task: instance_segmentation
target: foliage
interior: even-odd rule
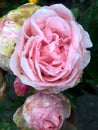
[[[4,119],[1,123],[0,121],[0,130],[18,130],[18,128],[13,124],[11,124],[5,120]]]

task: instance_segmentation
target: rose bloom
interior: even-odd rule
[[[11,56],[13,51],[14,51],[14,47],[16,43],[17,39],[17,36],[21,27],[26,19],[32,15],[36,10],[40,8],[39,6],[32,4],[28,3],[26,4],[25,4],[21,6],[14,10],[9,11],[6,15],[0,18],[0,54],[4,55],[5,56],[9,57]]]
[[[6,19],[2,20],[2,22],[0,22],[0,54],[1,54],[5,56],[10,57],[14,49],[14,46],[16,42],[18,31],[19,33],[20,28],[14,21],[8,18],[4,18]]]
[[[76,85],[79,81],[83,72],[83,70],[87,65],[90,61],[90,52],[85,48],[88,48],[92,46],[92,44],[89,35],[83,28],[83,27],[76,22],[72,13],[70,10],[61,4],[56,4],[49,6],[45,6],[38,10],[30,17],[26,20],[20,32],[15,50],[11,58],[10,62],[10,66],[13,73],[19,77],[23,83],[34,87],[35,89],[42,90],[46,89],[51,92],[57,93],[61,91],[65,90]]]
[[[70,115],[70,107],[69,100],[64,97],[61,93],[57,95],[58,94],[47,94],[42,91],[39,91],[39,92],[27,98],[23,106],[23,115],[28,127],[31,128],[33,128],[35,130],[60,130],[61,127],[65,118],[68,118]]]
[[[19,31],[25,20],[26,19],[32,15],[38,8],[39,10],[39,6],[35,5],[31,3],[28,3],[23,5],[19,7],[18,8],[18,9],[13,10],[9,11],[6,15],[1,17],[0,20],[0,68],[1,68],[7,71],[10,71],[9,63],[9,59],[11,56],[14,50],[17,39],[17,34],[18,36]]]
[[[9,63],[9,59],[14,49],[14,46],[16,42],[18,31],[19,33],[19,27],[14,21],[10,19],[6,16],[5,16],[1,18],[0,21],[0,68],[1,68],[7,71],[10,71]]]

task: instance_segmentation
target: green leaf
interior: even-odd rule
[[[92,5],[80,16],[79,22],[82,26],[83,24],[83,26],[85,29],[85,30],[89,31],[90,23],[92,19],[92,16],[94,8],[94,4]]]
[[[75,8],[71,9],[71,10],[76,20],[78,17],[79,13],[79,9],[78,8]]]
[[[98,46],[97,40],[98,42],[97,38],[98,34],[98,0],[95,0],[91,6],[81,15],[79,22],[82,26],[83,24],[83,26],[85,29],[86,30],[89,32],[91,39],[92,40],[94,45],[97,44]]]
[[[14,89],[13,82],[14,84],[15,76],[13,74],[9,73],[5,73],[5,77],[7,82],[7,88],[2,99],[0,101],[0,119],[1,121],[3,117],[4,119],[4,117],[8,120],[12,121],[12,116],[14,112],[15,112],[17,108],[23,104],[27,96],[27,95],[23,97],[19,97],[15,94]]]
[[[98,81],[94,80],[87,79],[86,81],[90,86],[94,86],[98,85]]]
[[[89,31],[90,33],[91,38],[94,44],[97,44],[98,47],[98,0],[95,1],[97,2],[95,2],[93,10],[91,19],[92,19],[90,23]]]
[[[79,23],[83,25],[84,29],[87,30],[90,35],[91,39],[93,43],[93,47],[90,49],[91,53],[91,61],[88,67],[87,68],[88,74],[89,74],[91,78],[90,80],[96,81],[97,84],[98,82],[98,0],[93,1],[93,4],[87,9],[83,15],[81,15],[81,17],[79,21]],[[93,83],[89,82],[90,83],[92,84]],[[93,82],[94,85],[95,83]]]
[[[76,86],[72,88],[67,89],[69,90],[63,91],[63,94],[67,96],[73,104],[74,102],[78,97],[83,95],[84,94],[83,90],[84,84],[85,86],[84,82],[82,82],[80,83]],[[74,107],[74,104],[73,105]]]
[[[18,129],[13,123],[9,123],[6,119],[3,119],[0,123],[0,130],[18,130]]]

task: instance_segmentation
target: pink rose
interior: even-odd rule
[[[42,91],[39,91],[39,92],[27,98],[23,106],[23,115],[28,127],[31,128],[33,128],[35,130],[60,130],[61,127],[65,118],[68,118],[70,115],[70,105],[68,99],[67,99],[61,94],[55,95],[57,94],[47,94]]]
[[[88,48],[92,46],[88,33],[76,22],[70,10],[61,4],[56,4],[48,7],[47,6],[43,7],[35,12],[31,17],[26,20],[20,32],[15,50],[11,58],[10,62],[10,66],[14,74],[18,76],[22,81],[25,84],[32,86],[38,90],[42,90],[47,89],[47,90],[52,92],[57,93],[71,87],[75,86],[79,81],[84,69],[90,61],[90,52],[85,48]]]
[[[14,49],[14,46],[16,42],[18,33],[20,29],[20,27],[12,20],[6,17],[4,20],[5,21],[0,22],[0,54],[1,54],[7,57],[10,57]]]
[[[6,17],[8,16],[4,16],[4,18],[1,18],[0,21],[0,68],[1,68],[7,71],[10,71],[9,63],[9,59],[14,49],[14,46],[16,42],[18,31],[19,33],[19,28],[15,23],[15,22],[8,18]]]
[[[14,86],[15,92],[17,96],[23,96],[30,90],[30,86],[23,84],[18,77],[17,77],[14,82]]]
[[[0,54],[4,55],[5,56],[9,57],[11,56],[13,51],[14,51],[14,47],[16,43],[17,39],[17,36],[21,27],[26,19],[32,15],[36,10],[40,8],[40,7],[31,3],[27,3],[27,4],[22,5],[17,8],[17,9],[9,11],[6,15],[0,18]]]
[[[1,68],[7,71],[10,71],[9,63],[9,59],[11,56],[14,50],[17,39],[18,34],[21,27],[26,19],[32,15],[36,10],[40,8],[40,7],[32,3],[29,3],[22,5],[17,8],[17,9],[9,11],[6,15],[0,18],[0,68]]]

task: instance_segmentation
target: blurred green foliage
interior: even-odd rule
[[[0,123],[0,130],[18,130],[18,128],[16,127],[17,126],[8,122],[4,119],[4,121],[3,119]]]
[[[14,76],[10,73],[5,73],[5,77],[7,82],[7,88],[2,100],[0,100],[0,123],[1,121],[0,126],[0,130],[1,130],[2,127],[2,130],[15,130],[13,129],[3,129],[3,124],[4,126],[4,128],[8,128],[7,126],[8,124],[10,128],[11,125],[12,123],[13,125],[11,128],[16,126],[15,125],[13,122],[13,115],[17,109],[19,107],[23,104],[25,100],[28,95],[27,95],[23,97],[18,97],[15,93],[13,86],[14,81],[15,77],[16,76]]]

